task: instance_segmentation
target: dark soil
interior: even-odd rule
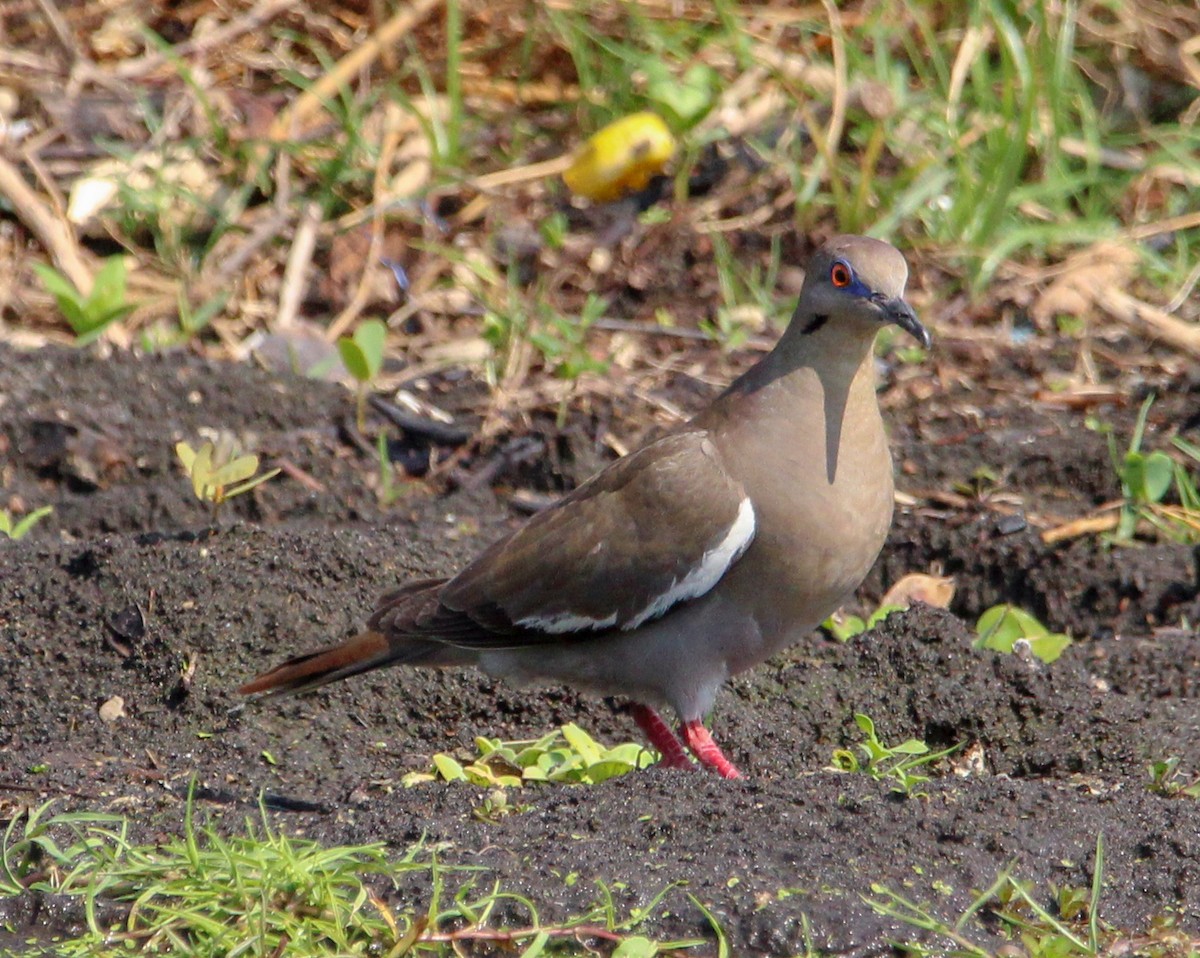
[[[920,505],[899,512],[890,542],[860,596],[866,607],[903,574],[939,565],[959,586],[949,612],[919,606],[844,645],[819,635],[731,685],[714,716],[715,732],[748,782],[652,769],[596,786],[525,789],[518,800],[531,808],[488,825],[472,814],[483,798],[476,787],[398,784],[437,751],[469,747],[475,735],[529,739],[571,720],[610,742],[636,735],[622,712],[562,689],[515,692],[472,672],[383,671],[302,698],[245,704],[232,689],[269,663],[353,632],[380,593],[409,576],[447,573],[521,517],[508,501],[514,484],[552,491],[592,469],[599,414],[578,418],[563,435],[535,419],[541,449],[557,451],[510,469],[504,441],[475,448],[385,511],[374,490],[376,463],[352,438],[353,403],[341,388],[180,355],[151,358],[52,349],[23,354],[0,347],[0,505],[56,508],[24,541],[0,540],[0,812],[58,796],[62,806],[131,813],[146,839],[178,831],[188,782],[196,776],[211,817],[237,828],[265,789],[281,804],[314,803],[320,811],[274,813],[277,827],[332,842],[445,843],[444,862],[487,866],[507,887],[536,901],[549,921],[584,911],[605,882],[623,908],[641,904],[678,880],[723,923],[735,955],[803,952],[805,916],[819,950],[876,955],[916,933],[864,903],[881,884],[953,921],[1004,868],[1032,884],[1048,906],[1056,887],[1089,885],[1098,834],[1107,846],[1101,919],[1130,930],[1163,913],[1200,932],[1200,802],[1151,791],[1148,764],[1174,755],[1192,777],[1200,765],[1200,555],[1186,546],[1112,547],[1093,535],[1046,547],[1037,527],[1086,514],[1119,494],[1104,438],[1084,426],[1085,413],[1036,404],[1025,391],[980,385],[918,401],[900,369],[883,396],[895,440],[899,487]],[[216,532],[174,462],[173,444],[210,428],[227,428],[290,473],[229,504]],[[859,741],[853,713],[869,713],[885,742],[916,736],[936,747],[964,744],[977,761],[944,768],[914,798],[895,795],[887,783],[827,770],[833,750]],[[988,606],[1008,600],[1078,640],[1055,664],[972,650],[974,619]],[[1153,408],[1149,444],[1171,427],[1195,430],[1200,387],[1179,380]],[[662,935],[712,934],[699,909],[676,889],[647,928]],[[471,426],[478,388],[442,379],[426,383],[427,396]],[[39,933],[20,898],[0,911],[22,939]],[[633,442],[646,428],[618,405],[604,427]],[[1135,405],[1099,410],[1123,438],[1132,429]],[[97,710],[113,696],[123,697],[125,717],[105,723]],[[1020,358],[1004,357],[995,378],[1021,379]],[[961,490],[984,465],[993,477],[976,493]],[[391,894],[411,903],[426,890],[419,883]],[[693,388],[674,399],[692,409],[703,401]]]

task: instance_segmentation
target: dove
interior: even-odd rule
[[[339,645],[294,657],[242,686],[242,694],[300,692],[384,666],[437,667],[475,666],[492,676],[521,685],[553,682],[628,700],[632,717],[668,767],[706,767],[725,778],[743,777],[703,724],[725,682],[798,642],[829,615],[862,582],[884,544],[893,516],[893,466],[876,394],[874,343],[880,330],[894,323],[928,349],[931,337],[903,296],[909,270],[901,252],[880,239],[838,235],[811,256],[793,318],[773,349],[690,420],[615,462],[484,551],[454,576],[409,581],[380,599],[363,633]],[[665,707],[677,717],[676,729],[660,713]]]

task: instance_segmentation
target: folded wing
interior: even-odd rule
[[[443,586],[415,614],[411,592],[384,599],[369,626],[391,638],[427,639],[467,649],[492,649],[530,645],[575,634],[586,636],[609,630],[630,630],[708,592],[747,549],[755,536],[755,515],[743,488],[725,469],[715,446],[702,430],[671,434],[611,466],[508,537],[499,541]]]

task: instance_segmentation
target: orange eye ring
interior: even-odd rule
[[[845,263],[838,261],[832,265],[830,273],[830,280],[833,285],[838,288],[844,288],[850,285],[852,281],[852,274],[850,269]]]

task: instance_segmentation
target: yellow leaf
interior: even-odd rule
[[[197,453],[192,449],[186,441],[181,441],[176,444],[175,449],[177,456],[180,460],[185,470],[190,474]]]
[[[215,486],[226,486],[246,479],[254,475],[258,468],[259,460],[257,455],[250,454],[239,457],[216,468],[212,474],[211,481]]]
[[[215,491],[212,482],[213,467],[212,460],[214,448],[212,442],[204,442],[196,452],[189,471],[191,476],[195,495],[202,500],[213,498]]]
[[[576,154],[570,166],[563,174],[564,183],[574,192],[596,202],[607,202],[644,188],[652,177],[661,171],[674,154],[675,140],[665,122],[653,112],[639,112],[616,120],[593,134]]]

